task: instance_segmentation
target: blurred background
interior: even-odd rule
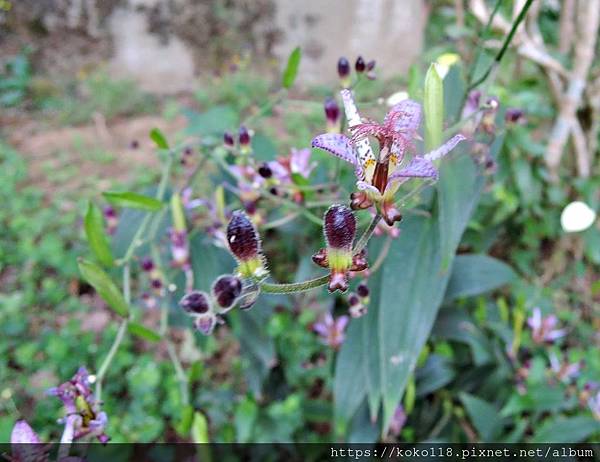
[[[361,87],[359,97],[378,106],[423,76],[430,62],[437,60],[479,74],[492,62],[525,0],[505,1],[490,22],[496,1],[468,0],[0,0],[0,441],[8,441],[13,422],[22,415],[46,438],[57,438],[60,403],[44,396],[44,390],[67,380],[81,364],[93,370],[109,348],[116,331],[111,312],[79,275],[76,258],[87,251],[81,219],[88,201],[108,189],[145,190],[159,177],[159,162],[148,134],[155,127],[179,142],[237,130],[240,120],[253,115],[278,87],[282,66],[296,45],[303,53],[298,79],[289,97],[315,102],[292,110],[275,107],[265,120],[253,124],[255,148],[273,156],[309,146],[311,138],[325,129],[322,100],[338,92],[337,58],[376,60],[377,78]],[[485,189],[459,249],[485,251],[513,268],[512,284],[499,290],[456,294],[444,305],[413,380],[413,402],[400,407],[387,440],[508,441],[598,441],[600,412],[600,229],[594,214],[599,205],[600,69],[598,42],[599,0],[534,0],[527,17],[478,98],[496,98],[500,107],[489,126],[492,148],[475,156],[485,168]],[[333,352],[310,330],[323,298],[302,297],[272,301],[262,329],[241,340],[225,327],[215,337],[199,340],[187,329],[174,328],[173,334],[195,396],[194,406],[207,416],[211,441],[330,441],[338,435],[332,419]],[[113,441],[181,441],[176,379],[164,349],[131,337],[117,357],[104,393]],[[301,272],[296,249],[284,248],[283,272]],[[589,208],[566,224],[560,214],[572,201],[581,201]],[[371,430],[356,423],[344,438],[358,441],[375,439]],[[543,314],[545,332],[532,321],[536,308]],[[560,341],[543,337],[553,328],[563,330]],[[492,32],[485,42],[480,34],[489,20]],[[149,309],[146,321],[157,323],[157,314]]]

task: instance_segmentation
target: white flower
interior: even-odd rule
[[[563,210],[561,216],[561,226],[565,232],[577,232],[584,231],[592,225],[596,219],[596,212],[583,202],[579,201],[574,201],[567,205]]]

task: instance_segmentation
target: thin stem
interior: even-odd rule
[[[114,357],[118,349],[124,338],[125,332],[126,332],[129,320],[127,319],[123,319],[120,325],[116,336],[111,347],[96,376],[96,384],[95,395],[99,402],[101,401],[102,389],[102,384],[103,380]]]
[[[374,231],[382,218],[381,214],[378,212],[373,218],[369,226],[361,236],[355,245],[353,253],[356,255],[364,249],[368,243]]]
[[[513,24],[501,48],[497,54],[494,60],[483,75],[469,86],[467,90],[467,93],[478,86],[486,80],[492,71],[501,61],[520,24],[524,19],[533,1],[534,0],[527,0]]]
[[[299,292],[308,290],[322,286],[328,283],[329,279],[329,275],[321,276],[321,277],[298,283],[285,284],[265,283],[261,283],[260,285],[262,292],[273,294],[282,294]]]
[[[295,212],[291,214],[286,216],[285,216],[273,221],[260,226],[260,229],[263,230],[273,229],[284,225],[292,221],[299,216],[299,212]]]

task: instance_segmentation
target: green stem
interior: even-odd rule
[[[501,48],[497,54],[494,60],[483,75],[469,86],[467,90],[467,94],[486,80],[492,71],[501,61],[520,24],[524,19],[533,1],[534,0],[527,0],[513,24]]]
[[[362,235],[357,242],[354,248],[353,253],[356,255],[365,248],[373,233],[382,218],[381,214],[378,212],[373,218],[369,226]]]

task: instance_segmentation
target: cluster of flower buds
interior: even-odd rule
[[[369,301],[369,295],[370,291],[366,283],[363,281],[357,286],[356,291],[349,294],[347,299],[349,306],[349,313],[353,318],[357,318],[362,316],[366,314],[368,309]]]
[[[557,329],[558,322],[558,318],[553,314],[543,317],[539,307],[535,307],[533,310],[532,316],[527,319],[527,323],[531,331],[533,341],[538,344],[548,343],[550,344],[554,342],[558,339],[565,336],[567,332],[565,329]]]
[[[148,275],[149,281],[150,286],[154,295],[160,297],[164,295],[164,290],[163,277],[159,269],[155,265],[153,260],[149,257],[143,257],[140,263],[141,269]]]
[[[373,80],[376,78],[374,71],[375,65],[376,64],[375,60],[365,61],[362,56],[358,56],[355,62],[354,68],[358,76],[365,74],[368,79]],[[337,64],[337,69],[342,87],[347,88],[351,87],[351,80],[350,76],[351,72],[351,67],[348,59],[344,57],[340,57]]]
[[[244,211],[237,211],[233,213],[227,228],[227,241],[231,252],[238,262],[237,272],[241,277],[251,279],[260,279],[265,277],[268,273],[265,264],[264,256],[262,252],[260,239],[257,230]]]
[[[249,130],[243,125],[239,127],[238,132],[237,140],[240,153],[246,155],[250,154],[252,150],[251,147],[251,134]],[[233,135],[229,132],[225,132],[223,135],[224,146],[229,149],[233,149],[235,146],[235,140]]]
[[[356,232],[356,219],[351,209],[344,205],[335,204],[331,206],[325,213],[323,226],[326,244],[326,248],[319,250],[312,258],[316,264],[330,270],[330,280],[328,288],[331,293],[337,290],[344,292],[348,287],[348,276],[350,271],[364,271],[368,266],[365,250],[353,255],[353,245]]]
[[[508,124],[518,124],[522,125],[527,123],[527,119],[523,110],[519,108],[507,108],[505,114],[505,122]]]
[[[196,319],[194,322],[196,328],[205,335],[210,335],[213,331],[217,323],[222,321],[220,316],[226,313],[233,308],[240,299],[242,292],[242,282],[238,277],[231,275],[222,275],[215,280],[212,286],[210,295],[202,291],[193,291],[187,294],[180,300],[179,304],[183,310]]]
[[[191,147],[187,147],[183,149],[180,160],[181,165],[185,166],[189,166],[193,156],[193,150]]]
[[[106,222],[106,230],[107,234],[112,235],[115,233],[118,225],[118,216],[116,211],[111,205],[104,207],[103,212],[104,218]]]

